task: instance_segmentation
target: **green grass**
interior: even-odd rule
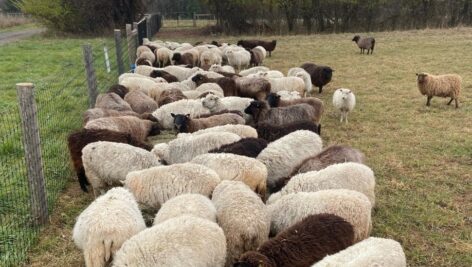
[[[325,102],[326,110],[323,120],[322,136],[325,146],[332,144],[346,144],[361,149],[366,155],[368,164],[375,172],[377,181],[376,194],[376,206],[373,212],[373,236],[392,238],[399,241],[404,246],[409,266],[472,266],[472,79],[472,55],[469,51],[472,28],[376,33],[376,50],[372,56],[359,55],[357,47],[351,42],[352,34],[297,36],[269,36],[263,38],[269,40],[278,39],[277,50],[264,63],[271,68],[285,72],[291,67],[297,66],[306,61],[329,65],[335,69],[334,79],[319,97]],[[71,235],[74,219],[91,201],[90,195],[81,194],[78,185],[75,181],[69,185],[66,192],[62,194],[49,226],[42,230],[38,245],[34,246],[28,258],[27,266],[83,266],[82,255],[72,242]],[[417,91],[415,73],[421,71],[436,73],[459,73],[464,79],[460,110],[446,105],[447,99],[433,98],[431,107],[425,107],[426,98]],[[357,106],[350,115],[348,125],[340,124],[338,115],[334,112],[331,102],[333,91],[340,87],[348,87],[356,93]],[[193,42],[206,39],[176,35],[175,41]],[[224,41],[234,42],[242,37],[226,37]],[[37,43],[37,51],[44,51],[43,47]],[[30,72],[43,72],[42,67]],[[208,37],[207,42],[215,37]]]

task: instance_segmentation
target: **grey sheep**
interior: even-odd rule
[[[94,107],[96,108],[111,109],[119,111],[132,111],[132,110],[131,106],[118,95],[114,93],[107,93],[105,94],[99,94],[96,99],[95,105]]]
[[[357,35],[351,40],[353,41],[357,44],[360,49],[360,53],[363,54],[364,54],[364,50],[367,50],[367,56],[370,52],[371,55],[373,53],[375,45],[375,39],[372,37],[361,38],[359,35]]]
[[[244,110],[246,114],[252,115],[256,124],[263,123],[268,123],[274,125],[280,125],[293,123],[301,121],[311,121],[317,124],[317,111],[311,106],[307,104],[299,104],[293,105],[286,107],[274,108],[270,108],[266,102],[262,101],[252,101],[250,105]]]

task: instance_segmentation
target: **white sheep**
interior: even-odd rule
[[[166,83],[168,82],[164,79],[160,77],[154,78],[140,74],[136,73],[124,73],[119,76],[118,81],[119,84],[124,80],[128,78],[132,78],[132,77],[136,78],[147,79],[157,83]]]
[[[165,47],[161,47],[163,48],[156,49],[155,53],[156,55],[156,62],[157,62],[159,67],[164,67],[168,65],[170,65],[173,52],[169,49]]]
[[[183,215],[189,215],[209,220],[209,221],[216,222],[216,209],[213,204],[209,198],[203,195],[199,194],[183,194],[170,199],[164,203],[155,217],[153,224],[154,225],[161,223],[171,218],[177,217]]]
[[[146,228],[146,226],[134,196],[128,190],[121,188],[113,188],[103,195],[94,200],[78,217],[73,229],[72,237],[76,246],[84,252],[85,265],[89,267],[105,267],[107,263],[114,257],[115,253],[125,241]]]
[[[104,193],[104,189],[109,186],[119,186],[125,179],[127,174],[132,171],[144,169],[160,165],[159,159],[152,153],[143,149],[122,143],[100,141],[98,142],[91,143],[84,147],[82,151],[82,158],[83,164],[87,178],[93,188],[94,194],[96,196],[100,193]]]
[[[374,237],[370,237],[335,254],[327,256],[312,266],[313,267],[344,267],[367,266],[377,266],[400,267],[406,267],[407,265],[405,254],[401,245],[401,244],[394,240]]]
[[[167,143],[160,143],[155,145],[151,151],[155,156],[163,161],[165,161],[164,159],[168,158],[169,150],[168,152],[169,147]]]
[[[149,92],[162,83],[158,83],[153,80],[147,78],[135,76],[136,77],[126,77],[119,82],[120,85],[124,86],[130,91],[136,90],[140,90],[149,95]]]
[[[189,68],[178,66],[167,66],[161,69],[176,77],[179,81],[183,81],[187,79],[193,75],[201,69],[197,67]]]
[[[209,70],[210,67],[215,64],[221,64],[222,59],[220,55],[211,51],[208,50],[201,53],[199,59],[201,68],[205,70]]]
[[[235,69],[231,66],[227,65],[223,66],[215,64],[209,68],[209,71],[218,72],[222,72],[235,73]]]
[[[257,160],[249,157],[227,153],[218,153],[216,154],[211,153],[199,155],[190,162],[205,166],[214,170],[219,176],[221,180],[226,180],[241,181],[247,185],[262,198],[265,198],[266,192],[267,169],[264,164]]]
[[[344,88],[340,88],[335,91],[333,95],[333,105],[341,114],[340,122],[343,122],[344,119],[347,124],[348,122],[348,118],[347,120],[348,113],[352,111],[354,108],[356,103],[356,99],[354,93],[349,89]]]
[[[257,130],[250,126],[246,125],[229,124],[227,125],[217,126],[200,130],[193,133],[179,133],[176,138],[179,138],[191,135],[195,136],[210,132],[226,132],[233,133],[241,137],[242,138],[258,138]]]
[[[224,98],[224,92],[222,88],[216,83],[203,83],[194,90],[198,92],[201,94],[203,94],[207,92],[211,92],[212,94],[222,98],[223,96]]]
[[[229,50],[225,53],[228,59],[228,64],[235,68],[238,72],[242,70],[242,69],[246,69],[250,64],[250,62],[251,56],[249,52],[245,50]]]
[[[117,253],[112,265],[114,267],[148,266],[159,267],[182,266],[205,267],[215,267],[224,265],[226,257],[226,240],[223,230],[215,223],[208,220],[188,215],[172,218],[152,227],[142,231],[125,242]]]
[[[215,189],[213,193],[212,200],[215,205],[217,212],[217,219],[218,223],[222,228],[225,234],[227,242],[227,257],[225,266],[230,267],[244,252],[257,249],[263,243],[268,240],[270,228],[270,223],[269,214],[266,207],[262,201],[248,186],[241,182],[237,181],[230,181],[224,180]]]
[[[300,221],[307,216],[316,214],[327,213],[333,214],[341,217],[353,225],[355,235],[354,235],[356,243],[368,237],[372,228],[371,215],[371,205],[369,199],[363,194],[356,191],[341,189],[331,189],[329,190],[323,190],[315,192],[302,192],[290,194],[283,196],[272,204],[268,205],[268,209],[271,216],[271,233],[277,234]]]
[[[298,67],[293,68],[289,69],[287,76],[290,77],[297,77],[302,78],[305,84],[305,90],[306,94],[312,94],[313,92],[313,85],[312,83],[310,74],[303,69]]]
[[[165,129],[173,129],[174,125],[174,120],[170,113],[179,114],[190,114],[191,117],[194,118],[204,114],[208,114],[211,112],[206,108],[202,105],[202,101],[199,99],[196,100],[192,99],[183,99],[178,101],[167,104],[159,108],[151,114],[159,121],[161,126]]]
[[[135,74],[139,74],[145,76],[150,77],[150,74],[155,70],[161,70],[161,69],[150,66],[142,65],[137,65],[134,71]]]
[[[288,91],[294,91],[298,92],[301,96],[305,96],[306,86],[305,88],[305,83],[303,79],[298,77],[288,77],[276,78],[272,78],[262,77],[265,78],[270,82],[271,86],[271,92],[276,93],[283,90]]]
[[[268,79],[273,78],[281,78],[285,77],[283,73],[279,71],[275,70],[270,70],[266,71],[262,71],[255,74],[254,75],[253,77],[256,77],[264,78]],[[251,75],[248,75],[248,77],[252,77]]]
[[[243,70],[239,72],[239,75],[243,76],[247,76],[251,74],[254,74],[261,71],[268,71],[269,69],[268,67],[260,66],[255,66],[257,67],[248,68],[250,69]]]
[[[187,163],[175,164],[168,166],[160,166],[138,171],[133,171],[128,173],[124,182],[124,187],[130,190],[135,196],[137,201],[145,207],[152,209],[159,209],[161,205],[171,198],[182,194],[195,193],[201,194],[206,196],[210,196],[213,190],[220,181],[218,174],[211,169],[202,165]]]
[[[262,46],[256,46],[255,49],[257,49],[261,51],[263,55],[264,60],[267,56],[267,50]]]
[[[351,162],[350,162],[331,165],[319,171],[312,171],[299,174],[291,178],[289,182],[278,192],[274,194],[269,198],[268,203],[273,203],[282,196],[292,193],[303,192],[314,192],[329,189],[347,189],[357,191],[366,195],[371,203],[372,207],[375,206],[375,177],[373,172],[367,165]]]
[[[316,133],[306,130],[298,130],[282,137],[272,142],[258,155],[257,159],[266,165],[268,172],[268,178],[267,182],[268,190],[272,193],[278,186],[280,180],[289,176],[293,171],[295,167],[302,163],[304,159],[317,155],[322,149],[322,140]]]
[[[251,115],[245,113],[244,111],[250,104],[253,100],[252,98],[238,97],[237,96],[221,97],[217,95],[212,94],[208,94],[205,98],[202,99],[202,105],[210,110],[211,113],[219,112],[225,110],[236,110],[241,112],[246,121],[247,125],[252,119]]]
[[[277,93],[281,98],[279,99],[284,100],[289,100],[300,99],[301,97],[299,93],[295,91],[291,91],[281,90],[283,91],[278,91]]]

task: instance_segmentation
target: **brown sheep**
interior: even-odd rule
[[[192,77],[192,81],[195,82],[195,83],[197,87],[204,83],[215,83],[219,85],[223,90],[224,94],[224,96],[238,96],[238,89],[236,83],[233,79],[227,77],[215,78],[208,78],[207,76],[200,74],[198,74]]]
[[[418,88],[421,94],[427,96],[427,101],[426,105],[430,107],[430,102],[433,96],[444,97],[451,97],[451,100],[446,105],[450,105],[454,99],[455,101],[455,107],[458,108],[459,106],[458,98],[459,98],[461,91],[462,77],[456,74],[434,75],[426,73],[417,73],[417,82]]]
[[[257,46],[261,46],[265,48],[268,53],[269,51],[269,57],[271,57],[271,52],[275,50],[277,42],[278,41],[274,40],[270,42],[259,40],[241,40],[236,44],[239,46],[241,46],[247,49],[252,49],[256,47]]]
[[[173,75],[163,70],[154,70],[150,73],[150,77],[154,78],[161,77],[165,79],[168,83],[176,82],[180,82],[179,81],[176,76]]]
[[[130,144],[130,145],[142,148],[151,152],[152,146],[137,140],[127,133],[113,131],[107,130],[83,129],[73,133],[68,136],[68,148],[70,153],[70,157],[79,182],[81,188],[84,192],[88,192],[87,187],[89,183],[84,170],[82,159],[82,150],[87,144],[99,141],[106,141]]]
[[[107,90],[107,93],[114,93],[118,95],[122,98],[126,97],[125,96],[129,91],[129,89],[124,86],[117,84],[113,85]]]
[[[167,104],[178,101],[178,100],[187,99],[187,97],[183,94],[181,90],[175,88],[171,88],[171,89],[164,90],[159,97],[158,102],[158,106],[160,107]]]
[[[174,53],[172,57],[172,61],[174,61],[174,65],[185,65],[188,67],[193,67],[194,65],[195,60],[193,54],[184,52],[183,54],[179,53]]]
[[[317,64],[311,63],[305,63],[300,67],[302,68],[310,75],[312,83],[314,86],[319,87],[319,93],[322,93],[323,86],[324,86],[330,82],[332,78],[332,74],[334,71],[333,69],[327,66],[315,65]]]
[[[352,225],[341,217],[331,214],[319,214],[315,215],[310,215],[261,245],[256,251],[250,251],[243,254],[238,261],[233,267],[308,267],[327,256],[338,252],[354,244],[354,230]]]
[[[206,118],[192,119],[189,114],[184,115],[182,114],[177,114],[171,113],[171,115],[174,119],[174,126],[178,132],[185,133],[192,133],[202,129],[210,128],[216,126],[224,125],[229,124],[245,124],[245,120],[241,116],[231,113],[226,113],[218,115],[214,115]]]
[[[111,109],[119,111],[132,111],[132,110],[131,106],[118,95],[114,93],[107,93],[105,94],[99,94],[96,99],[95,105],[94,107],[96,108]]]
[[[83,117],[84,125],[88,122],[95,119],[106,117],[111,117],[128,116],[132,116],[145,119],[141,117],[141,115],[133,111],[118,111],[110,109],[94,108],[92,109],[88,109],[85,113],[84,111]]]
[[[260,49],[254,48],[249,51],[251,55],[250,65],[251,67],[256,66],[261,66],[264,59],[264,55],[263,53]]]
[[[371,54],[373,54],[374,49],[375,45],[375,39],[371,37],[362,38],[358,35],[357,35],[351,40],[353,41],[357,44],[360,49],[360,53],[363,54],[364,54],[364,50],[367,50],[367,55]]]
[[[89,129],[105,129],[119,132],[128,133],[134,138],[139,141],[143,141],[149,136],[156,135],[160,133],[159,123],[147,120],[143,120],[135,117],[129,116],[122,116],[120,117],[109,117],[101,118],[90,121],[86,124],[84,128]]]
[[[311,106],[307,104],[299,104],[286,107],[274,108],[270,108],[266,102],[260,101],[252,101],[250,105],[245,109],[245,113],[253,116],[255,124],[266,123],[281,126],[281,125],[293,123],[305,120],[306,121],[311,121],[317,125],[315,118],[316,114],[316,110]]]
[[[315,120],[317,124],[319,124],[321,120],[324,110],[323,102],[319,99],[314,97],[309,97],[297,99],[287,100],[282,100],[280,95],[279,95],[275,93],[270,93],[267,98],[267,101],[271,107],[285,107],[297,104],[301,104],[303,103],[308,104],[314,108],[316,112]]]
[[[136,112],[140,114],[147,113],[151,113],[157,109],[158,108],[158,104],[150,97],[142,91],[140,90],[135,90],[131,92],[130,92],[125,96],[124,100],[128,103],[129,103],[132,109]]]

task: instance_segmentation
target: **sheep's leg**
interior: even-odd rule
[[[454,99],[452,96],[451,99],[447,104],[448,105],[450,105]]]
[[[341,124],[343,121],[343,114],[341,111],[340,122]]]
[[[348,112],[345,112],[345,123],[348,124]]]
[[[427,99],[427,101],[426,106],[430,106],[430,102],[432,98],[432,96],[428,96]]]
[[[271,57],[271,51],[269,51],[269,57]]]
[[[322,90],[323,86],[320,86],[319,89],[319,94],[323,93],[322,92]]]
[[[456,109],[459,108],[458,98],[455,98],[455,105]]]

